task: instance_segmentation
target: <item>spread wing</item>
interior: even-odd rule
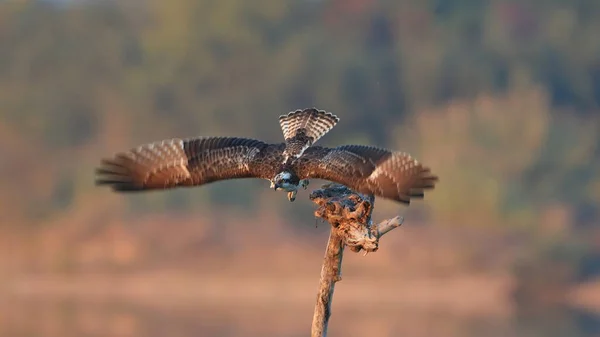
[[[254,139],[227,137],[205,137],[192,139],[171,139],[144,145],[123,153],[118,153],[112,158],[102,160],[100,167],[96,171],[98,185],[107,185],[116,191],[139,191],[157,189],[164,189],[182,186],[197,186],[220,180],[239,178],[272,178],[278,166],[270,164],[281,160],[278,154],[282,152],[284,144],[271,145]]]
[[[408,204],[412,198],[423,198],[425,190],[434,188],[438,178],[430,172],[429,168],[425,167],[407,153],[399,152],[393,152],[388,150],[368,146],[346,145],[335,148],[312,147],[307,149],[302,157],[298,159],[296,172],[301,179],[317,178],[324,179],[346,185],[352,189],[361,193],[370,194]]]

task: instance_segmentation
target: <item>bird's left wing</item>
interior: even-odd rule
[[[370,194],[404,203],[409,204],[412,198],[423,198],[425,189],[433,189],[439,177],[432,174],[429,168],[424,166],[405,152],[395,152],[375,147],[355,145],[346,145],[335,148],[313,147],[307,149],[303,156],[298,159],[296,172],[301,179],[319,178],[339,183],[361,193]]]
[[[258,140],[232,137],[203,137],[191,139],[171,139],[144,145],[123,153],[119,153],[109,159],[103,159],[100,166],[96,171],[98,185],[109,185],[114,191],[137,191],[172,188],[180,186],[197,186],[220,180],[240,178],[271,178],[274,173],[267,157],[277,152],[273,149],[279,145],[270,145]]]

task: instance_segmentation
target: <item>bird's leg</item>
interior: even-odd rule
[[[302,179],[304,180],[300,180],[300,186],[302,186],[302,188],[306,190],[309,184],[309,180],[307,179]]]
[[[287,197],[288,195],[288,199],[291,203],[292,202],[295,200],[297,192],[297,190],[293,190],[295,191],[288,192]]]

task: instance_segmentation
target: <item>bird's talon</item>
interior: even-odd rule
[[[292,202],[294,201],[296,197],[297,191],[291,191],[293,192],[288,192],[288,199],[291,203]]]

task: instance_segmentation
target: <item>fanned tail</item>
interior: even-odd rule
[[[332,113],[314,108],[308,108],[306,109],[293,111],[285,115],[280,116],[279,120],[286,143],[286,148],[284,152],[286,159],[290,157],[299,157],[309,147],[315,143],[333,128],[338,123],[339,118]]]
[[[313,108],[293,111],[285,115],[280,116],[279,120],[285,140],[295,137],[299,132],[303,132],[308,137],[312,138],[312,144],[313,144],[327,133],[336,125],[340,118],[331,113]]]

